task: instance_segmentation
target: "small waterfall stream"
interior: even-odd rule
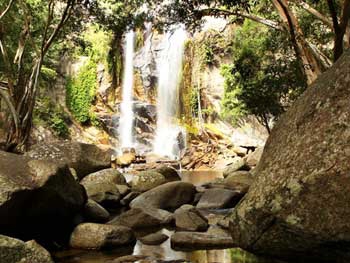
[[[123,148],[130,148],[134,146],[133,131],[133,123],[134,119],[133,106],[133,95],[134,73],[134,67],[133,63],[134,51],[134,33],[135,32],[131,31],[126,34],[125,39],[125,55],[124,70],[122,100],[120,111],[119,135],[120,147]]]
[[[181,27],[173,31],[166,34],[163,41],[163,48],[158,66],[159,76],[157,102],[157,125],[153,149],[155,153],[161,156],[165,156],[172,159],[176,159],[180,154],[179,140],[185,141],[184,138],[185,133],[184,129],[177,124],[176,119],[179,103],[179,92],[178,88],[181,78],[183,57],[185,40],[187,39],[187,32]]]

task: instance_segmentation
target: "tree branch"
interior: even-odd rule
[[[14,78],[12,70],[11,64],[9,61],[7,52],[1,38],[1,33],[0,36],[0,51],[2,55],[4,64],[5,66],[6,78],[7,76],[9,91],[10,89],[10,94],[13,94],[14,88]]]
[[[229,16],[237,16],[242,18],[246,18],[254,21],[272,28],[282,31],[284,30],[283,28],[278,22],[261,17],[256,15],[250,14],[243,12],[217,8],[205,8],[207,9],[202,9],[197,12],[201,12],[200,13],[202,17],[212,15],[228,17]]]
[[[333,29],[336,34],[339,30],[339,25],[338,21],[337,12],[335,6],[334,0],[327,0],[327,2],[330,13],[332,19]]]
[[[15,1],[16,0],[10,0],[9,4],[7,6],[4,11],[0,13],[0,20],[3,18],[10,9]]]
[[[309,13],[313,15],[321,21],[326,25],[332,28],[333,28],[332,20],[330,19],[325,15],[321,13],[317,10],[311,6],[307,3],[301,0],[291,0],[291,2],[293,2],[298,5],[302,8]]]
[[[15,108],[14,103],[11,96],[10,96],[8,88],[5,86],[6,84],[2,82],[0,84],[0,95],[4,100],[8,106],[12,116],[15,126],[15,133],[18,134],[19,126],[19,118]]]
[[[348,22],[350,18],[350,0],[344,0],[340,22],[339,26],[342,33],[343,35],[346,31],[346,27],[347,29]]]
[[[59,33],[61,29],[70,17],[73,7],[75,3],[75,0],[68,0],[65,8],[61,17],[61,19],[59,23],[57,25],[47,41],[44,44],[42,50],[43,54],[46,54],[52,43]]]

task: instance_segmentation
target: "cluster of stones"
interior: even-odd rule
[[[216,210],[227,213],[234,207],[247,191],[252,181],[252,175],[246,171],[235,171],[247,166],[229,167],[224,179],[204,185],[198,186],[182,181],[177,171],[171,167],[161,166],[155,169],[137,173],[129,183],[117,169],[109,168],[111,153],[100,150],[96,146],[69,142],[46,145],[37,145],[24,155],[17,155],[0,151],[0,235],[0,261],[7,260],[8,256],[22,260],[29,260],[33,263],[38,262],[52,262],[51,256],[35,240],[42,244],[57,244],[68,245],[72,248],[91,250],[113,249],[123,246],[134,245],[136,240],[148,245],[159,245],[170,237],[156,231],[163,227],[175,230],[170,239],[173,248],[181,250],[208,249],[232,247],[232,239],[227,230],[228,224],[222,215],[215,215]],[[144,235],[142,230],[156,228],[152,234]],[[13,246],[21,247],[16,253],[12,248]],[[35,258],[31,253],[37,254],[40,259]]]

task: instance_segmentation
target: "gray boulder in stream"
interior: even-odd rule
[[[190,204],[193,200],[196,192],[195,187],[191,183],[183,182],[170,182],[161,185],[150,190],[142,194],[137,197],[130,203],[130,207],[135,208],[141,208],[141,209],[149,207],[160,208],[160,209],[171,210],[176,209],[185,204]]]
[[[145,192],[151,189],[163,184],[167,182],[166,178],[161,174],[155,171],[149,170],[151,171],[144,171],[137,174],[133,176],[131,183],[132,190],[134,191],[141,192]]]
[[[117,170],[113,168],[107,168],[109,169],[104,169],[88,175],[81,180],[80,183],[84,185],[88,185],[103,182],[120,185],[127,185],[126,180],[124,176]]]
[[[85,249],[111,249],[132,244],[136,241],[133,233],[130,228],[122,226],[113,225],[109,225],[90,223],[84,223],[77,226],[74,230],[71,236],[70,240],[70,244],[72,248]]]
[[[54,161],[55,163],[59,163],[66,164],[70,167],[75,169],[79,178],[80,179],[89,174],[111,166],[111,152],[102,150],[96,146],[91,144],[87,144],[76,142],[56,142],[58,143],[46,144],[45,143],[33,145],[30,149],[25,155],[35,159],[41,160],[45,160]]]
[[[298,262],[350,262],[350,127],[350,51],[347,51],[334,65],[329,71],[321,75],[315,82],[278,121],[267,142],[261,159],[255,171],[256,177],[247,194],[230,216],[230,231],[236,246],[243,248],[257,254]]]
[[[37,243],[33,240],[26,242],[13,238],[6,236],[0,235],[0,262],[7,263],[54,263],[48,251],[47,251]]]
[[[82,210],[86,201],[86,193],[82,186],[77,183],[71,174],[69,168],[65,165],[47,161],[36,160],[23,156],[0,151],[0,233],[11,236],[18,237],[25,240],[29,239],[52,240],[64,238],[68,236],[74,224],[74,219]]]

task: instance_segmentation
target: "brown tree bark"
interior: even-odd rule
[[[198,11],[203,16],[207,15],[226,16],[237,16],[249,19],[272,28],[277,30],[286,31],[289,33],[294,50],[298,59],[299,60],[308,83],[311,84],[323,70],[328,67],[328,60],[325,55],[311,45],[305,38],[297,19],[289,7],[287,1],[273,0],[273,3],[281,18],[283,23],[281,24],[275,21],[264,18],[253,14],[249,14],[242,12],[216,8],[206,8]]]
[[[288,0],[272,0],[273,3],[279,15],[283,22],[284,26],[289,32],[292,43],[297,57],[301,63],[307,79],[307,83],[309,84],[313,83],[316,79],[322,72],[322,67],[310,49],[302,30],[299,24],[297,19],[289,7]]]
[[[15,109],[16,113],[11,110],[13,116],[10,130],[8,132],[6,149],[10,151],[22,152],[25,148],[32,126],[32,118],[35,102],[39,77],[44,58],[47,53],[71,15],[74,6],[77,0],[65,0],[66,4],[58,22],[54,25],[55,0],[50,0],[48,3],[48,12],[45,27],[41,41],[41,45],[36,52],[36,59],[34,57],[30,75],[24,76],[23,70],[22,59],[25,44],[31,37],[30,26],[30,14],[26,8],[25,2],[19,1],[19,6],[22,10],[25,17],[23,30],[20,34],[18,48],[13,60],[10,60],[6,51],[5,45],[3,45],[0,31],[0,49],[6,68],[8,84],[7,93],[3,90],[1,94],[5,99],[7,94],[11,96],[11,100],[7,100],[10,109]],[[16,71],[13,64],[17,64]]]
[[[334,0],[327,0],[327,2],[332,19],[334,34],[334,46],[333,53],[334,61],[338,60],[338,59],[342,54],[344,50],[344,38],[347,34],[347,30],[349,33],[348,22],[349,24],[350,14],[350,0],[344,0],[343,2],[341,14],[339,21],[338,20],[338,15],[336,9]],[[350,36],[349,38],[349,43],[350,41]]]

